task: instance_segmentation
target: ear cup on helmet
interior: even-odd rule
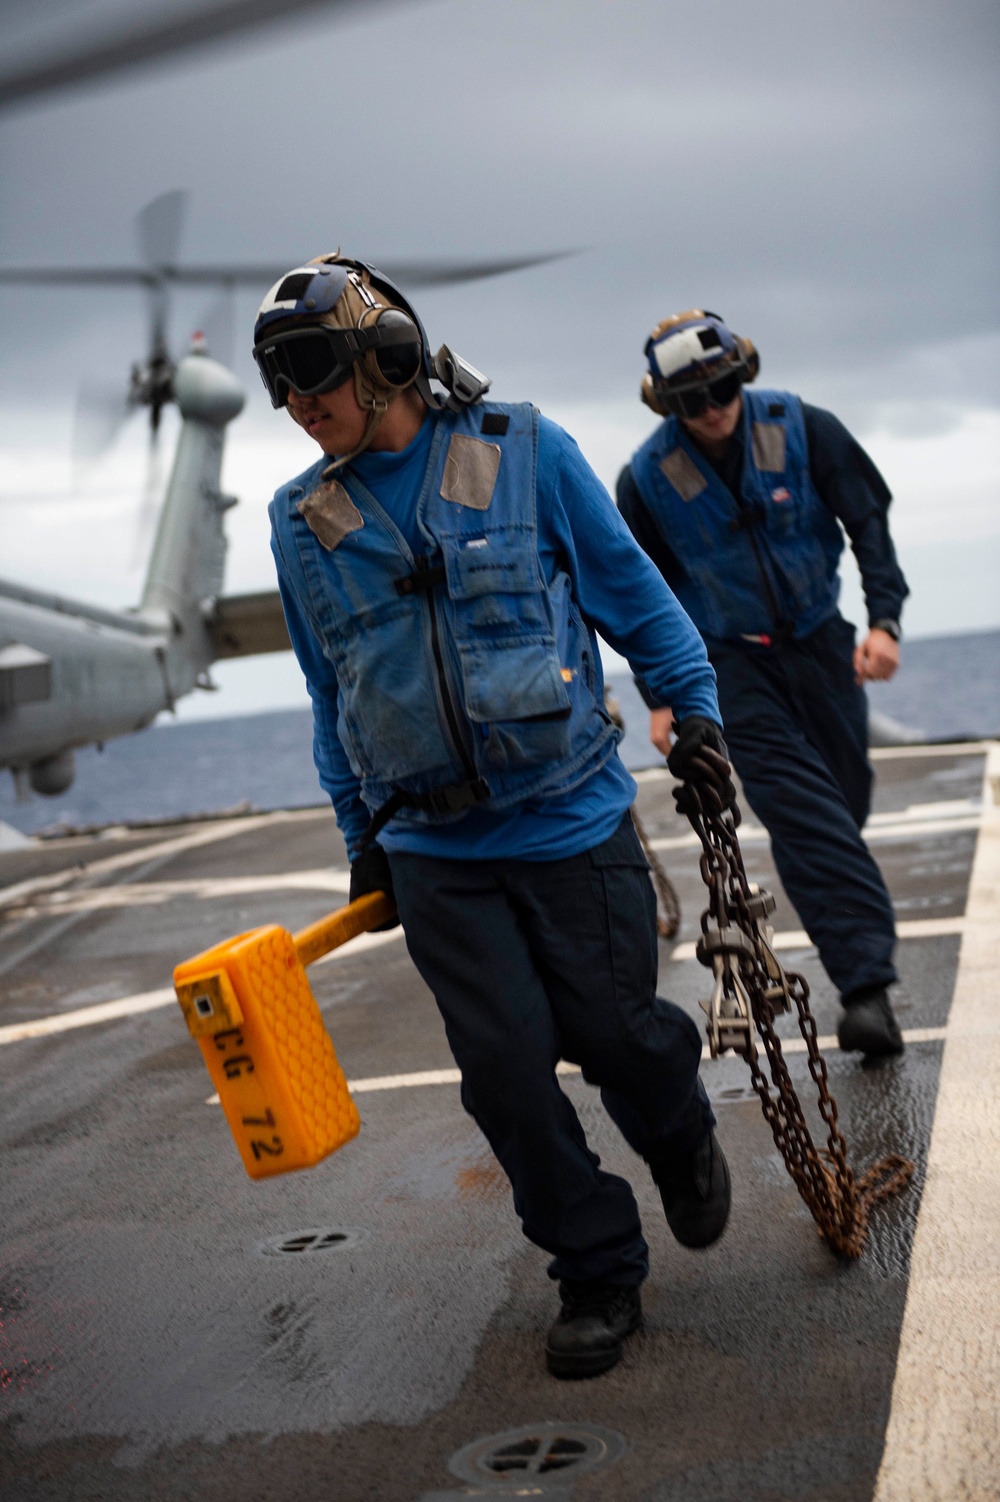
[[[407,386],[414,380],[421,366],[422,352],[422,342],[415,324],[403,311],[388,308],[378,319],[378,326],[380,331],[390,328],[408,336],[401,342],[376,349],[373,353],[375,361],[381,374],[387,383],[398,388]]]
[[[395,393],[412,384],[420,372],[423,361],[423,344],[417,324],[402,310],[390,307],[373,309],[363,315],[359,326],[366,329],[376,325],[381,334],[391,336],[391,341],[366,352],[360,359],[372,387]]]
[[[643,378],[640,391],[641,399],[643,403],[659,416],[666,417],[670,415],[668,410],[661,402],[658,396],[651,376],[647,373]]]

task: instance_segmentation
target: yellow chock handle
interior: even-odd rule
[[[378,927],[396,916],[395,904],[379,890],[359,898],[294,934],[293,939],[298,956],[303,966],[308,965],[362,933]]]

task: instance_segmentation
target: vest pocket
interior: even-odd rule
[[[781,541],[793,538],[799,534],[803,503],[800,495],[788,487],[783,476],[766,476],[765,481],[772,479],[776,480],[773,486],[761,488],[759,492],[763,500],[767,534]]]
[[[456,601],[464,601],[487,595],[537,593],[541,588],[536,555],[528,548],[520,528],[510,532],[496,529],[482,534],[448,538],[444,544],[444,558],[450,597]]]
[[[458,643],[466,714],[479,731],[484,759],[489,765],[501,770],[533,765],[564,757],[569,753],[571,702],[557,663],[554,648],[545,642],[497,642],[482,646]]]
[[[460,666],[464,709],[477,734],[480,758],[487,767],[508,771],[560,759],[568,754],[570,744],[569,721],[572,709],[552,634],[552,621],[536,557],[521,528],[499,528],[445,540],[444,553],[453,639]]]
[[[433,676],[426,669],[427,656],[420,604],[409,600],[368,615],[363,626],[340,653],[337,669],[341,718],[338,729],[357,771],[390,782],[452,765],[451,753],[442,735]]]

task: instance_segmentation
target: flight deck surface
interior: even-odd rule
[[[473,1495],[668,1502],[888,1502],[999,1496],[998,1301],[997,1180],[996,1088],[997,1030],[997,836],[990,778],[1000,774],[995,748],[968,745],[879,752],[871,841],[894,898],[901,932],[894,1003],[909,1046],[904,1057],[871,1070],[835,1049],[837,999],[775,878],[765,836],[749,818],[741,834],[749,873],[779,895],[775,925],[784,963],[806,975],[852,1163],[861,1168],[891,1150],[916,1160],[914,1185],[873,1214],[868,1248],[858,1264],[839,1263],[820,1240],[773,1145],[742,1060],[729,1056],[702,1066],[733,1175],[733,1213],[725,1237],[707,1252],[687,1252],[671,1240],[653,1184],[577,1073],[561,1077],[604,1164],[634,1183],[651,1252],[644,1330],[629,1341],[620,1367],[590,1382],[561,1383],[545,1372],[541,1342],[558,1304],[543,1254],[523,1240],[505,1179],[461,1102],[442,1025],[398,932],[363,937],[310,970],[312,985],[362,1115],[361,1136],[313,1170],[254,1183],[247,1178],[169,984],[173,965],[230,934],[276,920],[294,931],[347,899],[347,861],[329,809],[307,809],[52,841],[0,855],[0,1076],[4,1214],[0,1240],[0,1492],[11,1501],[402,1502]],[[665,773],[640,773],[639,812],[681,896],[684,924],[676,945],[662,944],[660,990],[696,1015],[709,978],[691,956],[704,898],[694,837],[674,813]],[[786,1017],[790,1070],[818,1128],[806,1058]],[[964,1024],[991,985],[993,1022]]]

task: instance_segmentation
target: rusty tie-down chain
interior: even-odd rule
[[[634,803],[631,810],[632,820],[650,867],[655,890],[658,895],[656,925],[659,936],[664,939],[673,939],[680,930],[681,912],[679,899],[663,865],[654,849],[638,814],[637,808]],[[606,709],[613,723],[624,733],[625,725],[619,704],[609,688],[605,686],[604,699]]]
[[[680,929],[681,913],[679,898],[662,864],[638,815],[637,807],[633,804],[631,811],[632,820],[651,870],[651,874],[657,896],[657,908],[656,925],[659,936],[667,940],[675,938]]]
[[[731,1048],[745,1058],[766,1119],[787,1168],[827,1244],[845,1258],[859,1258],[866,1242],[869,1212],[874,1205],[901,1191],[913,1176],[913,1163],[897,1154],[889,1154],[857,1179],[848,1164],[846,1143],[838,1124],[837,1106],[829,1090],[826,1065],[818,1046],[816,1024],[809,1006],[809,986],[802,975],[784,970],[775,956],[766,919],[776,905],[772,895],[748,882],[731,812],[706,813],[693,783],[687,786],[698,812],[688,816],[702,843],[701,872],[709,892],[709,905],[702,916],[697,958],[714,972],[715,984],[711,1001],[700,1003],[708,1016],[707,1030],[712,1058]],[[809,1069],[817,1088],[819,1112],[829,1131],[826,1149],[815,1147],[773,1026],[776,1014],[792,1010],[793,1002],[807,1047]],[[763,1044],[776,1094],[772,1094],[759,1061],[755,1029]]]

